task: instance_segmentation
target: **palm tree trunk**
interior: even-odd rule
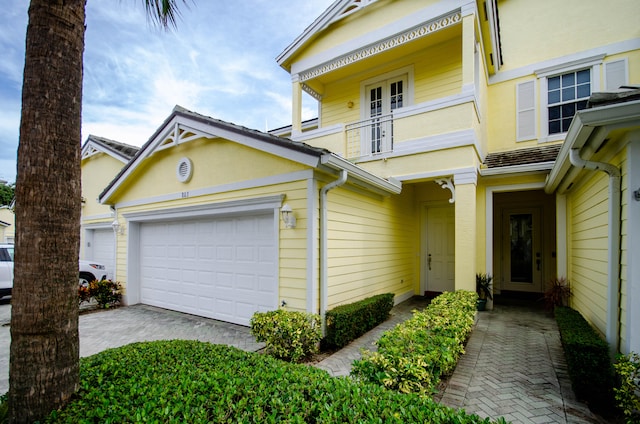
[[[78,265],[81,197],[80,176],[81,112],[85,9],[85,0],[32,0],[29,9],[29,22],[27,30],[16,188],[16,242],[11,327],[9,411],[11,423],[32,422],[45,416],[68,400],[79,386],[78,289]]]

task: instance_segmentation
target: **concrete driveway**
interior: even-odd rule
[[[256,351],[264,347],[264,343],[257,343],[246,327],[144,305],[134,305],[120,308],[81,314],[79,321],[80,347],[80,357],[86,357],[107,349],[141,341],[180,339],[200,340],[213,343],[230,345],[246,351]],[[11,306],[8,299],[2,299],[0,303],[0,395],[8,390],[10,338],[10,326]]]

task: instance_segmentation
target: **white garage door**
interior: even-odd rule
[[[113,231],[110,227],[107,229],[99,229],[91,230],[92,233],[87,250],[86,260],[89,260],[104,264],[107,268],[108,273],[107,278],[113,278],[114,264],[114,245],[115,241]]]
[[[241,216],[170,222],[143,223],[140,227],[140,259],[141,299],[142,303],[248,326],[254,312],[272,310],[277,307],[277,255],[273,213],[261,215]]]

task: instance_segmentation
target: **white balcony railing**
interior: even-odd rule
[[[357,156],[364,157],[393,151],[393,114],[387,114],[345,125],[347,140],[347,144],[350,157]]]

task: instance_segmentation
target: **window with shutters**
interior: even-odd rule
[[[516,85],[516,141],[523,141],[537,139],[541,141],[561,140],[568,129],[576,113],[586,107],[589,98],[594,91],[611,91],[616,90],[628,83],[628,64],[626,58],[618,59],[604,62],[605,55],[599,55],[572,62],[570,67],[555,66],[535,71],[537,78],[521,82]],[[604,82],[599,78],[604,75]]]

